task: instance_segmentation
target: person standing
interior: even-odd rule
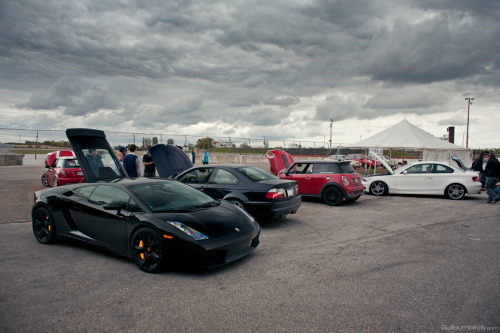
[[[111,160],[109,164],[109,168],[110,166],[114,172],[118,175],[121,175],[121,172],[118,166],[116,165],[114,160]],[[120,151],[116,153],[116,156],[121,164],[123,157],[122,151],[121,153]]]
[[[137,145],[133,144],[129,146],[129,153],[126,154],[123,158],[122,162],[125,169],[129,177],[138,178],[136,177],[141,177],[141,169],[139,157],[136,154]]]
[[[156,173],[156,170],[154,162],[150,154],[149,150],[151,146],[149,146],[148,149],[147,154],[144,155],[142,161],[142,163],[144,167],[144,177],[155,177]]]
[[[209,163],[209,158],[208,153],[209,152],[205,151],[204,152],[203,160],[202,161],[203,165],[208,165]]]
[[[500,196],[496,192],[496,185],[500,177],[500,163],[496,158],[494,153],[490,153],[489,158],[484,171],[486,177],[485,186],[488,196],[487,203],[496,203],[500,200]]]
[[[195,158],[196,154],[194,148],[193,149],[191,153],[192,157],[192,163],[195,164]]]
[[[485,157],[487,162],[487,156],[489,152],[487,151],[483,151],[477,159],[475,159],[472,165],[472,170],[480,172],[479,173],[480,181],[482,185],[482,189],[484,192],[485,188],[485,179],[484,168],[486,164],[484,161]]]

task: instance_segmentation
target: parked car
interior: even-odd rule
[[[326,159],[330,160],[341,161],[346,161],[350,162],[351,166],[356,169],[361,167],[362,165],[359,161],[350,159],[346,159],[346,156],[344,155],[331,155]]]
[[[35,192],[32,214],[32,226],[34,235],[39,243],[48,244],[59,238],[70,239],[95,246],[117,254],[132,258],[139,267],[146,272],[154,273],[162,271],[174,263],[180,263],[205,267],[214,267],[237,260],[251,253],[259,244],[260,227],[253,217],[228,202],[215,200],[209,196],[185,184],[169,180],[154,178],[129,178],[102,131],[87,129],[67,129],[67,136],[80,163],[86,183],[68,185]],[[117,166],[116,171],[102,163],[93,153],[98,150],[107,154]]]
[[[445,162],[433,161],[422,161],[408,164],[392,171],[389,165],[382,160],[381,162],[389,171],[384,174],[363,177],[363,184],[366,190],[373,195],[406,194],[442,195],[455,200],[461,199],[467,194],[477,194],[481,193],[481,185],[477,172],[460,170],[461,169]]]
[[[72,183],[78,183],[83,181],[83,175],[78,161],[72,151],[60,151],[47,154],[45,160],[45,168],[47,169],[41,178],[41,181],[44,186],[60,186]]]
[[[328,159],[338,161],[344,161],[345,159],[345,155],[330,155],[328,158]]]
[[[317,197],[322,198],[325,203],[335,206],[342,204],[343,200],[357,200],[363,193],[364,189],[361,183],[360,175],[356,172],[348,161],[314,160],[306,160],[302,161],[296,161],[283,171],[279,172],[278,177],[282,179],[293,180],[298,183],[298,192],[304,196]],[[293,159],[284,151],[274,150],[272,152],[273,157],[269,159],[273,169],[280,169],[284,167],[283,160]]]
[[[348,154],[347,156],[346,154],[345,160],[354,160],[360,162],[363,167],[372,168],[376,167],[375,166],[375,161],[371,159],[364,155],[360,154]]]
[[[257,219],[276,219],[287,215],[296,213],[301,204],[301,197],[298,193],[297,186],[297,182],[279,179],[278,177],[266,171],[256,167],[248,165],[220,165],[206,165],[189,169],[177,176],[176,180],[187,184],[207,194],[216,199],[224,199],[247,211]]]

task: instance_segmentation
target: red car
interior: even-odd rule
[[[361,182],[361,178],[348,161],[318,160],[309,160],[292,162],[290,166],[286,168],[286,164],[293,160],[290,155],[283,151],[278,150],[274,150],[266,153],[265,155],[271,163],[271,170],[282,170],[277,172],[278,178],[289,180],[293,180],[298,182],[298,193],[303,196],[318,197],[323,199],[323,201],[329,205],[336,206],[342,204],[344,199],[352,201],[358,199],[364,193],[364,187]]]
[[[77,159],[76,158],[71,151],[61,151],[47,154],[45,160],[45,167],[47,168],[46,172],[42,175],[41,179],[43,186],[59,186],[71,183],[77,183],[82,182],[84,177]]]
[[[375,160],[370,159],[366,156],[361,154],[350,154],[346,156],[345,159],[350,160],[354,160],[359,161],[362,165],[364,168],[365,166],[368,168],[374,168],[376,163]]]

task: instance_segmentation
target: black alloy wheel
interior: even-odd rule
[[[34,235],[38,242],[45,244],[53,243],[56,238],[56,232],[53,219],[50,213],[47,208],[43,207],[39,207],[33,212],[32,219],[32,226]]]
[[[134,260],[139,267],[144,271],[150,273],[157,273],[163,271],[166,267],[166,251],[162,242],[160,234],[151,228],[144,227],[135,232],[132,238],[131,247]]]
[[[380,181],[374,181],[370,186],[370,193],[377,196],[386,195],[388,192],[388,187],[384,182]]]
[[[450,184],[446,189],[445,193],[446,197],[447,197],[454,200],[458,200],[462,199],[465,195],[466,191],[464,187],[462,185],[458,184]]]
[[[323,201],[327,204],[331,206],[337,206],[341,204],[343,200],[343,196],[341,192],[338,188],[334,187],[328,187],[323,193]]]

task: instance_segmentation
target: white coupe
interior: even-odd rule
[[[367,192],[377,196],[391,194],[411,194],[434,195],[442,195],[455,200],[461,199],[467,194],[480,194],[482,186],[479,180],[478,172],[473,171],[465,171],[446,162],[434,161],[423,161],[409,164],[392,171],[389,165],[385,165],[389,173],[363,177],[362,182]],[[382,159],[381,164],[387,164]],[[379,155],[373,154],[376,158]]]

